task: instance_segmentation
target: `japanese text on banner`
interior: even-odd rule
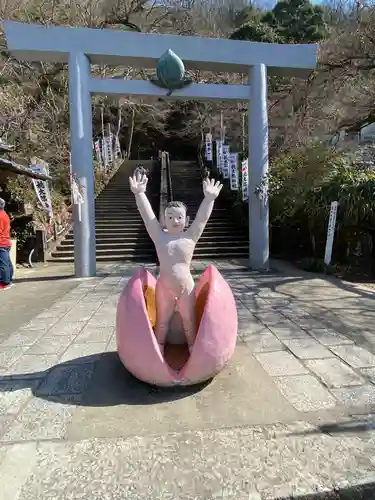
[[[110,134],[107,138],[108,158],[109,162],[111,165],[113,162],[113,134]]]
[[[96,140],[94,144],[94,148],[96,153],[97,163],[98,161],[99,166],[102,166],[102,156],[100,144],[100,140]]]
[[[212,146],[212,135],[211,133],[207,133],[206,135],[205,146],[205,159],[208,161],[212,161],[213,157]]]
[[[230,184],[231,190],[238,190],[238,153],[234,153],[230,154]]]
[[[119,137],[120,136],[116,135],[115,144],[115,155],[116,159],[121,158],[121,147]]]
[[[53,217],[52,203],[49,188],[47,181],[42,180],[33,178],[32,182],[38,199],[44,210],[46,210],[49,216]],[[48,170],[44,167],[39,165],[32,165],[28,168],[32,171],[36,173],[40,173],[46,175]]]
[[[241,167],[242,175],[242,197],[243,201],[247,201],[249,197],[248,168],[248,159],[242,161]]]
[[[222,146],[223,154],[223,168],[222,166],[223,173],[223,177],[226,179],[228,179],[230,175],[229,161],[230,149],[229,145],[224,145]]]
[[[221,172],[222,174],[222,142],[221,140],[217,140],[216,143],[216,164],[220,174]]]

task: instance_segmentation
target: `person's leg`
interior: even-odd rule
[[[11,259],[11,247],[8,248],[9,266],[10,282],[14,281],[13,280],[14,272],[14,268]]]
[[[3,247],[1,248],[0,249],[0,284],[4,286],[5,285],[6,286],[10,284],[10,277],[11,279],[10,272],[11,270],[9,265],[10,259],[9,249]]]
[[[4,281],[6,278],[6,257],[5,250],[2,248],[0,248],[0,285],[4,285]]]
[[[164,353],[164,347],[166,340],[171,319],[174,313],[176,301],[174,296],[168,288],[165,283],[158,279],[156,285],[156,320],[155,335],[159,344],[161,352]]]
[[[195,342],[196,334],[196,301],[194,289],[192,290],[187,290],[183,292],[178,303],[185,335],[188,345],[190,353]]]

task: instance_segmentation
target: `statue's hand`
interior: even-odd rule
[[[215,200],[219,194],[223,186],[218,180],[215,184],[215,179],[205,179],[203,182],[203,190],[205,198],[211,201]]]
[[[129,177],[129,181],[131,190],[134,194],[138,194],[145,193],[148,180],[147,176],[146,175],[142,175],[139,173],[137,173],[132,176],[134,177]]]

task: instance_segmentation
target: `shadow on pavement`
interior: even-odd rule
[[[349,488],[345,488],[329,491],[305,495],[301,496],[285,497],[279,497],[274,500],[375,500],[375,483],[373,482],[354,486]]]
[[[370,431],[375,429],[375,415],[371,414],[370,416],[362,417],[357,416],[351,420],[340,422],[329,423],[317,425],[315,430],[300,432],[302,433],[293,433],[293,436],[302,436],[318,434],[326,434],[330,435],[347,433],[346,434],[354,433],[352,434],[358,434],[359,432],[363,432]],[[371,412],[375,411],[375,405],[371,405],[366,409]]]
[[[246,269],[225,269],[219,270],[225,279],[229,279],[232,290],[244,307],[249,306],[252,313],[257,314],[257,308],[264,309],[265,303],[269,304],[270,310],[276,310],[291,327],[293,322],[298,326],[299,319],[298,315],[304,312],[305,320],[316,323],[314,328],[332,330],[347,337],[358,345],[375,354],[375,338],[373,334],[373,324],[375,316],[374,301],[375,291],[367,290],[333,277],[299,270],[283,263],[282,267],[263,273]],[[296,309],[297,314],[290,313],[287,309]],[[259,307],[254,301],[261,299]],[[305,330],[309,333],[309,327],[301,326]],[[246,283],[247,275],[250,279]]]
[[[128,269],[121,271],[116,272],[106,271],[98,271],[94,278],[76,278],[74,272],[54,274],[50,275],[46,274],[42,275],[35,275],[31,274],[24,276],[26,277],[18,278],[16,277],[14,281],[16,283],[39,282],[58,281],[63,280],[77,280],[78,283],[81,279],[83,281],[87,279],[98,279],[109,277],[117,277],[122,278],[127,277],[131,277],[135,269],[140,266],[135,265],[134,269]]]
[[[30,388],[34,396],[57,403],[96,407],[101,407],[123,405],[153,405],[181,399],[188,397],[200,391],[212,381],[193,386],[185,387],[161,388],[149,385],[138,380],[124,368],[116,352],[109,352],[101,354],[88,356],[75,359],[68,362],[58,364],[48,370],[44,371],[13,376],[0,376],[0,392],[11,392],[23,389]]]
[[[14,283],[18,284],[20,283],[37,282],[56,281],[67,280],[75,278],[76,277],[72,274],[67,274],[69,275],[47,276],[29,276],[22,278],[15,278]]]

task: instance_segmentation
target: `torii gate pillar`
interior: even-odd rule
[[[73,204],[74,236],[74,248],[75,276],[80,277],[92,277],[96,275],[96,243],[95,220],[95,193],[92,146],[92,105],[89,87],[90,71],[90,62],[85,54],[75,52],[69,54],[69,60],[68,64],[69,74],[70,127],[71,157],[72,173],[79,181],[82,191],[83,203],[79,206]]]
[[[249,125],[249,200],[248,204],[249,214],[249,248],[251,268],[261,270],[267,270],[269,265],[269,228],[268,177],[269,164],[268,157],[268,114],[267,91],[267,67],[263,64],[256,64],[250,69],[249,80],[252,96],[249,102],[249,111],[248,115]]]

